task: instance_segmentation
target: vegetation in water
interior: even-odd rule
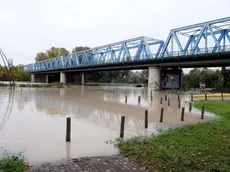
[[[167,171],[184,171],[188,172],[199,171],[230,171],[230,132],[229,128],[230,124],[230,101],[199,101],[194,103],[194,107],[201,108],[202,104],[206,103],[206,110],[217,114],[220,118],[204,123],[189,125],[173,130],[169,130],[160,135],[149,138],[141,138],[137,137],[126,141],[120,140],[116,145],[124,155],[139,162],[142,165],[146,167],[151,171],[156,171],[160,172]]]
[[[11,154],[5,151],[4,152],[2,157],[0,157],[0,172],[23,172],[24,170],[24,158],[22,154],[23,153],[15,154]]]

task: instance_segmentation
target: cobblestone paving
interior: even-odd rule
[[[117,156],[103,157],[96,157],[84,158],[72,159],[71,161],[61,162],[63,163],[51,164],[47,163],[42,165],[39,167],[31,167],[24,172],[136,172],[134,171],[141,172],[147,172],[148,170],[143,167],[142,167],[135,162],[130,160],[129,160],[121,155],[115,155]]]

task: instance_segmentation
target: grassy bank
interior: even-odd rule
[[[151,138],[145,139],[136,138],[126,141],[120,141],[117,145],[118,147],[124,155],[132,159],[136,160],[142,165],[146,167],[151,171],[187,171],[210,171],[215,170],[226,171],[230,171],[230,101],[207,101],[201,102],[194,102],[194,106],[201,109],[202,103],[206,103],[206,110],[214,113],[221,117],[218,119],[204,123],[193,125],[188,125],[184,127],[173,130],[169,130],[158,136],[152,136]]]
[[[0,172],[23,172],[24,170],[24,160],[22,155],[20,154],[16,155],[12,155],[8,153],[5,152],[3,156],[0,159]]]

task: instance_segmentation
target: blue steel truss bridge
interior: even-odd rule
[[[93,48],[83,51],[75,53],[71,53],[67,56],[62,56],[26,65],[24,65],[24,70],[32,73],[33,74],[47,74],[61,72],[60,78],[64,83],[65,73],[90,71],[95,70],[113,70],[136,69],[146,69],[150,67],[154,69],[153,73],[162,73],[156,70],[161,70],[162,68],[203,67],[209,67],[230,66],[230,17],[214,20],[192,25],[173,29],[171,29],[166,40],[162,40],[143,36],[118,42],[105,45]]]

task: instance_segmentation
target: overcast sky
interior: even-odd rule
[[[64,47],[70,51],[76,46],[88,46],[93,47],[140,36],[146,36],[166,40],[168,34],[170,29],[224,17],[230,16],[230,0],[192,0],[188,1],[184,0],[97,0],[0,0],[0,48],[4,51],[8,58],[12,58],[15,64],[26,64],[34,62],[34,58],[37,52],[45,51],[53,46],[58,47]]]

